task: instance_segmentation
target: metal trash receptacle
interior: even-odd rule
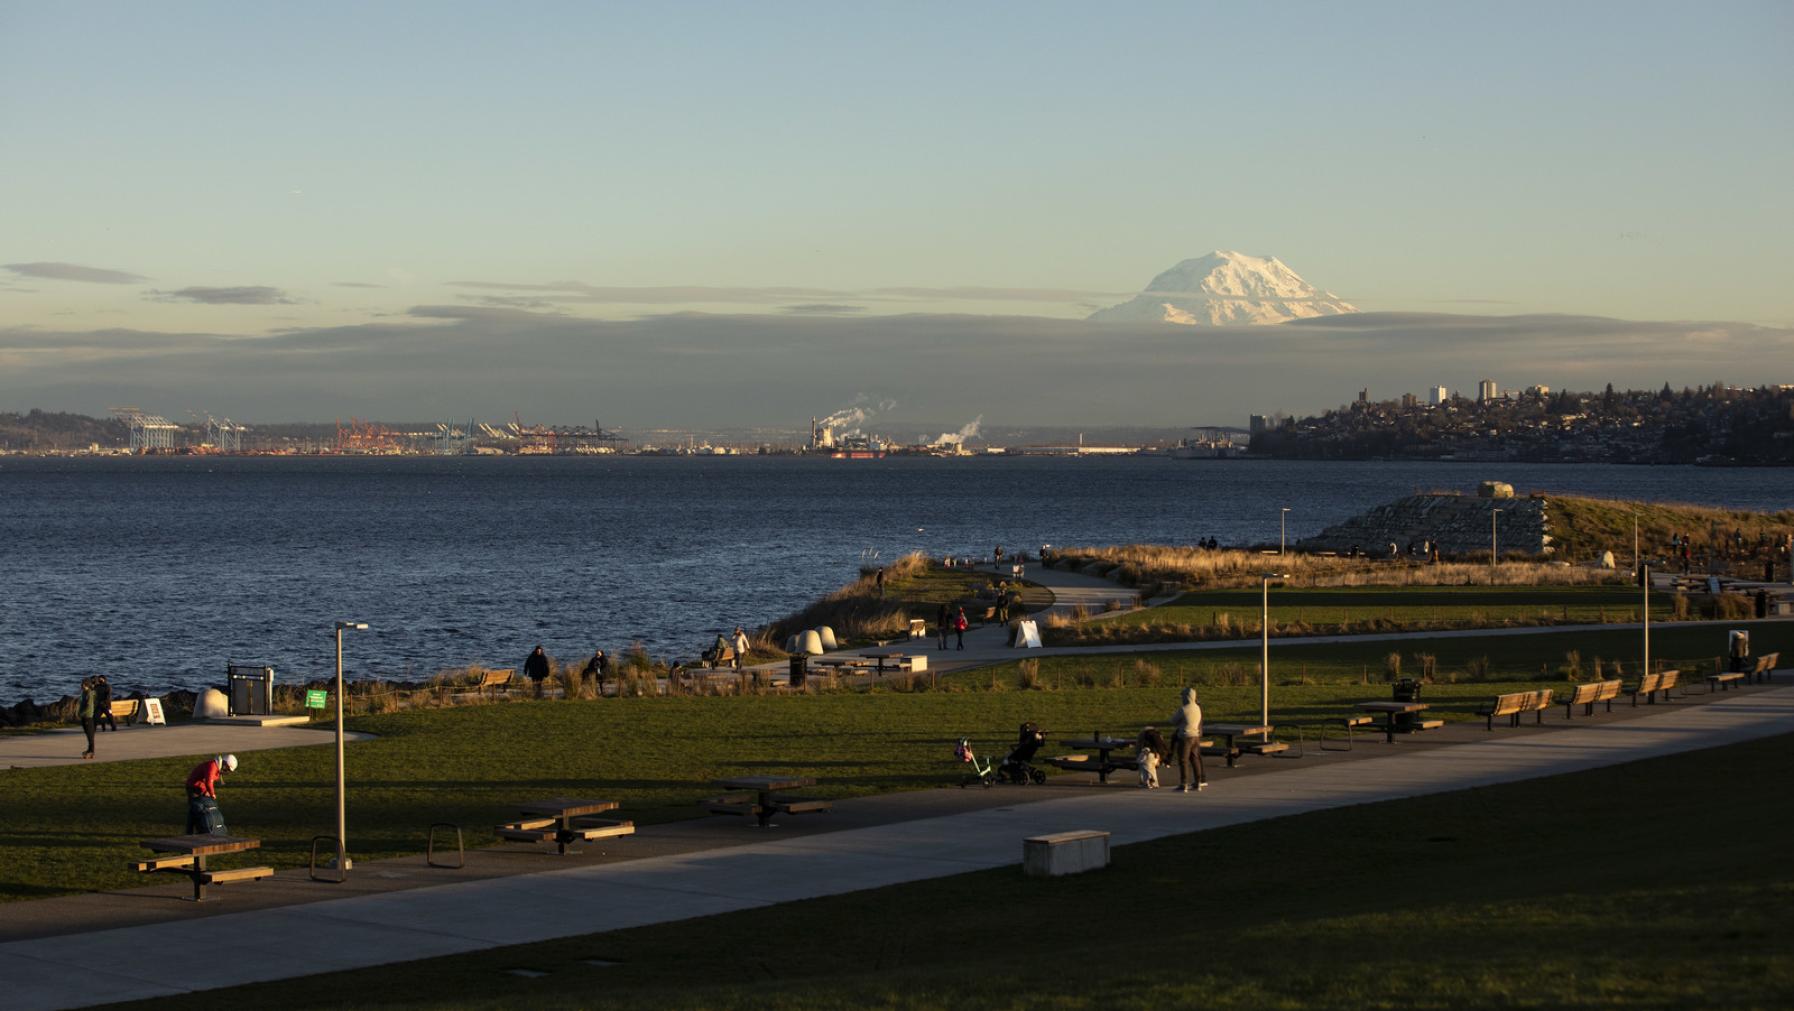
[[[789,685],[794,688],[799,688],[805,685],[807,678],[807,656],[800,654],[789,657]]]
[[[1750,661],[1750,634],[1748,630],[1741,630],[1735,629],[1728,632],[1728,646],[1727,653],[1729,660],[1729,670],[1735,672],[1749,669]]]
[[[271,666],[227,664],[228,690],[228,715],[273,715],[273,690],[274,670]]]

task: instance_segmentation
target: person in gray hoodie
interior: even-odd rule
[[[1206,789],[1206,779],[1202,766],[1200,743],[1203,719],[1196,688],[1187,686],[1182,693],[1182,706],[1169,722],[1175,730],[1172,745],[1177,760],[1179,773],[1179,792]]]

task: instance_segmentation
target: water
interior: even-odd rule
[[[346,667],[351,676],[419,677],[469,662],[517,667],[536,642],[565,660],[642,641],[658,656],[692,657],[723,628],[763,624],[850,580],[861,564],[921,549],[937,554],[1140,541],[1182,543],[1213,535],[1225,543],[1276,542],[1278,507],[1288,506],[1291,539],[1413,490],[1469,489],[1485,477],[1538,489],[1766,509],[1794,502],[1794,474],[1788,471],[1606,466],[1190,461],[1149,458],[897,458],[875,461],[740,457],[736,458],[185,458],[0,461],[0,701],[72,693],[83,674],[104,671],[122,691],[222,683],[226,660],[272,664],[284,683],[331,673],[335,620],[367,621],[371,629],[348,634]]]

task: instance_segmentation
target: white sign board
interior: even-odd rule
[[[146,717],[146,725],[167,725],[160,698],[150,697],[145,699],[143,704]]]
[[[1032,619],[1022,619],[1016,624],[1012,646],[1019,648],[1041,648],[1042,644],[1036,621]]]

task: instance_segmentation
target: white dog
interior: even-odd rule
[[[1159,784],[1158,770],[1160,765],[1160,759],[1156,752],[1149,748],[1141,748],[1138,754],[1138,767],[1141,787],[1149,789],[1158,788]]]

